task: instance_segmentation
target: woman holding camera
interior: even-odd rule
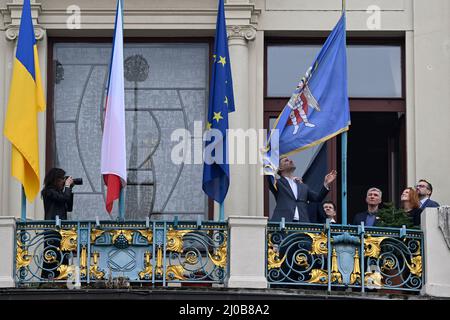
[[[67,212],[72,211],[73,205],[73,195],[72,191],[73,181],[72,177],[66,177],[64,169],[56,168],[51,168],[44,179],[44,187],[40,194],[43,199],[45,214],[45,220],[55,220],[57,215],[62,220],[67,220]],[[42,255],[42,270],[41,277],[47,279],[55,279],[59,274],[58,268],[63,264],[68,265],[68,253],[62,252],[60,248],[61,236],[58,232],[52,229],[44,230],[44,249]]]
[[[71,212],[73,207],[73,192],[72,194],[73,181],[72,177],[66,177],[64,169],[56,168],[52,168],[47,174],[44,179],[44,187],[41,194],[44,204],[45,216],[45,220],[54,220],[58,215],[61,220],[67,220],[67,212]]]

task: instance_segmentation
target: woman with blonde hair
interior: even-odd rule
[[[411,216],[414,226],[419,226],[420,228],[420,217],[422,210],[420,207],[420,202],[418,196],[418,195],[415,189],[411,187],[407,187],[403,192],[401,196],[401,207],[410,218]]]

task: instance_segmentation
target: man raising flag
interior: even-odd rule
[[[107,188],[106,209],[110,214],[113,207],[113,201],[119,198],[122,189],[126,184],[127,179],[126,162],[125,118],[124,76],[123,49],[123,14],[122,1],[118,0],[117,5],[114,36],[110,69],[106,100],[103,136],[102,142],[101,163],[101,171]],[[118,213],[123,219],[123,211]]]

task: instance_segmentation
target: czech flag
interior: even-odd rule
[[[119,198],[121,189],[126,185],[127,178],[126,153],[125,124],[125,105],[124,82],[123,29],[123,16],[122,1],[118,0],[117,6],[113,44],[107,93],[106,102],[101,157],[101,171],[107,188],[106,209],[110,214],[113,207],[113,201]]]

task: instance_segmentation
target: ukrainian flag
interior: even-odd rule
[[[45,110],[45,102],[42,88],[38,57],[36,42],[31,14],[30,0],[24,0],[16,54],[14,61],[12,78],[10,92],[4,128],[4,134],[12,144],[11,165],[11,174],[21,182],[24,188],[25,194],[29,201],[33,201],[40,189],[39,168],[39,158],[37,112]]]

